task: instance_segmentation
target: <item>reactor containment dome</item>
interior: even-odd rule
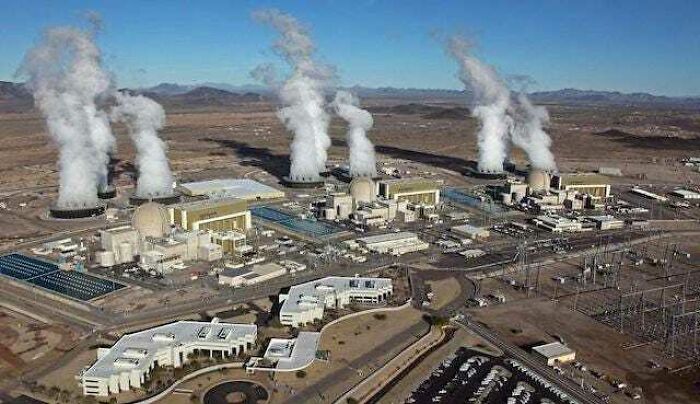
[[[375,194],[375,188],[374,183],[372,179],[368,177],[355,177],[350,183],[349,192],[356,204],[363,203],[369,203],[373,201]]]
[[[529,172],[528,177],[528,185],[530,189],[530,193],[538,193],[547,192],[550,187],[550,177],[548,173],[542,170],[533,169]]]
[[[142,238],[162,238],[168,234],[170,226],[169,214],[163,205],[153,202],[147,202],[137,208],[134,213],[132,219],[132,227],[137,230]]]

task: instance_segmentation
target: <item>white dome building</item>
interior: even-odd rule
[[[353,199],[356,205],[363,203],[368,203],[372,202],[375,198],[375,187],[374,183],[372,179],[368,177],[356,177],[350,182],[349,192]]]
[[[169,215],[166,209],[160,204],[153,202],[149,202],[137,207],[132,217],[132,227],[139,232],[140,238],[160,238],[164,237],[169,233],[170,225]]]
[[[529,192],[532,194],[540,193],[549,191],[550,185],[550,175],[546,172],[542,170],[532,169],[528,175],[528,180]]]

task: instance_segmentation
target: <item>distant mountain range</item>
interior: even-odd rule
[[[530,93],[529,96],[533,101],[543,103],[576,104],[624,105],[657,106],[675,106],[700,107],[700,97],[677,97],[659,96],[646,93],[625,93],[606,91],[583,90],[573,89],[561,89],[563,90]]]
[[[152,97],[167,107],[183,107],[223,106],[276,99],[267,87],[255,85],[246,85],[238,86],[222,83],[204,83],[197,85],[184,85],[172,83],[162,83],[152,87],[136,89],[131,91]],[[646,93],[625,93],[605,91],[564,89],[555,91],[534,92],[529,95],[537,103],[573,105],[605,105],[663,107],[672,108],[700,108],[700,97],[677,97],[659,96]],[[456,90],[436,89],[397,88],[391,87],[374,88],[355,86],[346,89],[365,99],[395,99],[413,102],[429,103],[434,102],[454,102],[463,103],[471,98],[468,92]],[[21,83],[6,82],[0,81],[0,111],[23,111],[32,105],[31,96]],[[461,111],[453,111],[449,114],[454,114],[461,115]],[[420,111],[427,113],[432,111]]]

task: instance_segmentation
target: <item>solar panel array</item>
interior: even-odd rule
[[[0,274],[79,300],[87,301],[125,287],[126,285],[80,272],[61,271],[57,264],[16,253],[0,256]]]

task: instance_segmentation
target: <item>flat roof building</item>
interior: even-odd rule
[[[429,244],[419,239],[416,233],[408,232],[399,232],[395,233],[389,233],[359,238],[355,242],[373,252],[384,254],[401,255],[406,253],[424,250],[429,248]]]
[[[393,199],[399,201],[405,201],[417,205],[437,205],[440,201],[440,193],[441,181],[432,180],[420,178],[409,178],[405,179],[395,179],[378,181],[378,193],[380,197],[387,199]]]
[[[556,233],[565,232],[575,232],[582,231],[583,227],[581,222],[560,216],[552,215],[551,216],[545,215],[541,215],[532,220],[537,227],[540,227]]]
[[[450,231],[458,235],[466,236],[472,239],[482,239],[490,237],[490,231],[482,227],[478,227],[467,224],[462,224],[464,225],[455,226],[450,229]]]
[[[618,219],[613,216],[607,215],[601,216],[590,216],[586,217],[586,219],[596,224],[597,229],[602,230],[608,230],[619,229],[624,228],[625,223],[624,220]]]
[[[567,173],[552,176],[551,187],[557,190],[564,191],[574,190],[582,194],[587,194],[597,198],[609,198],[611,190],[608,178],[600,174],[594,173]]]
[[[233,268],[227,269],[219,274],[219,284],[228,286],[237,287],[251,285],[281,276],[287,273],[288,269],[284,266],[276,263],[266,263],[264,264],[255,265],[249,268]]]
[[[254,346],[257,338],[257,325],[222,323],[215,319],[210,322],[180,321],[129,334],[125,334],[110,348],[99,348],[97,361],[80,375],[84,395],[99,396],[106,396],[141,387],[152,370],[159,366],[182,367],[190,354],[224,358],[237,355],[248,350]]]
[[[634,187],[636,188],[632,188],[630,192],[636,195],[644,197],[644,198],[656,200],[661,202],[665,202],[669,199],[665,197],[651,192],[638,187]]]
[[[280,311],[280,322],[285,325],[296,327],[322,319],[326,308],[342,308],[351,303],[370,304],[379,304],[385,302],[393,292],[392,279],[384,278],[350,277],[327,277],[321,279],[292,286],[287,294],[279,294],[279,300],[282,304]]]
[[[687,199],[700,199],[700,193],[693,191],[685,189],[676,189],[670,193],[672,195],[680,198]]]
[[[226,198],[224,199],[196,201],[172,205],[168,207],[171,223],[185,230],[197,230],[228,231],[235,230],[244,232],[251,228],[251,215],[245,200],[236,198]]]
[[[311,365],[316,358],[317,351],[321,333],[317,332],[305,332],[301,331],[296,338],[285,339],[279,338],[271,338],[268,346],[262,358],[256,357],[250,359],[246,367],[247,371],[256,371],[254,370],[287,372],[301,370]]]
[[[532,349],[536,356],[545,362],[549,366],[554,366],[559,363],[567,363],[575,360],[576,352],[560,342],[553,342],[551,343],[545,344],[533,347]]]
[[[229,197],[233,197],[249,201],[284,198],[285,194],[281,191],[269,186],[250,179],[216,179],[212,180],[183,183],[179,185],[178,189],[182,194],[190,196]]]

